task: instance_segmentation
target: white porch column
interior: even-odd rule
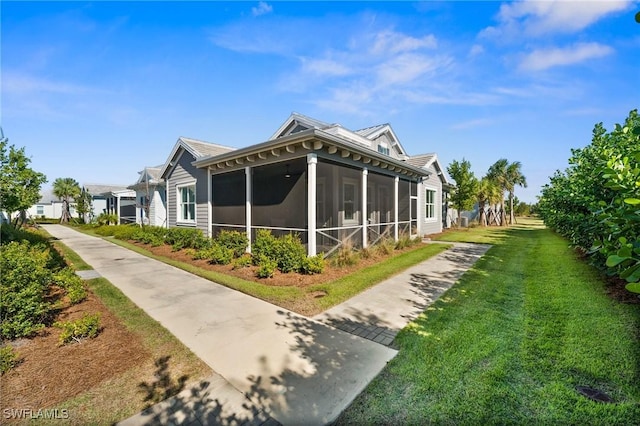
[[[251,254],[251,234],[252,216],[251,212],[252,200],[252,168],[247,166],[245,169],[245,189],[246,193],[245,216],[245,230],[248,241],[246,252]]]
[[[399,178],[397,175],[394,179],[394,240],[398,242],[399,236],[399,226],[398,222],[399,216]]]
[[[119,193],[116,197],[116,213],[118,218],[117,223],[119,226],[121,223],[121,219],[120,215],[121,211],[121,206],[120,202],[121,202],[120,198],[120,194]]]
[[[212,184],[211,186],[212,179],[211,168],[207,166],[207,199],[208,217],[207,222],[208,220],[207,234],[210,239],[212,236]]]
[[[367,223],[368,225],[367,198],[368,170],[365,166],[362,171],[362,210],[362,247],[366,248],[368,244],[367,239]]]
[[[308,256],[316,256],[316,219],[316,201],[317,177],[316,173],[317,163],[317,155],[311,153],[307,155],[307,174],[308,178],[307,183],[307,220],[308,224],[307,226]]]

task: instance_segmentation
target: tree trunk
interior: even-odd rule
[[[504,199],[503,198],[501,202],[500,221],[500,225],[503,226],[507,226],[507,221],[505,207]]]
[[[514,215],[514,211],[513,200],[514,202],[513,192],[510,192],[509,194],[510,208],[510,220],[509,224],[512,225],[513,225],[515,221]]]
[[[67,223],[70,219],[71,218],[70,213],[70,208],[68,200],[63,200],[62,211],[61,220],[60,218],[60,223]]]
[[[480,226],[485,227],[487,226],[487,221],[485,209],[485,204],[483,203],[479,203],[479,216],[478,220]]]

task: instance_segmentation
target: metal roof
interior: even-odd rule
[[[82,187],[93,196],[120,191],[126,191],[127,187],[123,185],[117,185],[95,184],[86,184],[82,186]]]
[[[185,144],[191,149],[189,150],[196,158],[208,156],[217,155],[235,150],[235,148],[229,147],[195,139],[184,137],[180,137],[178,141],[182,141]]]

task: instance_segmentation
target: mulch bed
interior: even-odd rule
[[[154,246],[133,241],[128,242],[136,245],[156,255],[190,264],[206,270],[214,271],[228,275],[234,276],[248,281],[252,281],[271,286],[281,286],[305,288],[317,284],[326,283],[345,276],[393,256],[424,247],[420,244],[400,250],[394,250],[391,255],[376,254],[366,259],[359,259],[355,265],[339,267],[332,266],[328,261],[322,274],[306,275],[295,273],[283,274],[277,270],[272,278],[256,278],[257,267],[252,266],[236,269],[231,265],[219,265],[211,264],[206,260],[194,260],[186,250],[173,251],[170,245]]]
[[[101,331],[96,338],[58,347],[58,340],[61,329],[49,326],[30,339],[17,339],[11,343],[19,354],[20,364],[1,377],[2,396],[0,400],[0,412],[7,408],[37,410],[52,407],[140,364],[150,357],[138,337],[126,329],[95,295],[90,292],[88,298],[79,304],[66,308],[59,313],[56,320],[67,321],[79,319],[85,313],[101,313]]]

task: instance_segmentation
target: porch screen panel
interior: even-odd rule
[[[410,186],[409,181],[404,180],[400,179],[398,185],[398,194],[399,222],[406,222],[410,221]]]
[[[336,174],[334,174],[334,168],[337,166],[330,162],[319,158],[316,167],[316,228],[329,228],[337,226],[337,197],[334,197],[334,187],[337,187]]]
[[[394,205],[394,178],[391,176],[384,175],[373,172],[369,172],[368,179],[367,210],[367,238],[370,244],[374,244],[385,238],[393,237]]]
[[[353,247],[359,247],[362,243],[362,169],[352,167],[325,159],[319,157],[316,169],[316,225],[318,232],[316,237],[318,253],[330,253],[343,244],[347,244]]]
[[[245,170],[241,170],[212,176],[212,220],[214,228],[218,225],[231,225],[241,227],[245,224],[245,211],[246,193]]]
[[[256,167],[252,171],[252,226],[272,228],[294,228],[299,229],[306,228],[307,217],[306,186],[306,157],[285,162]]]

